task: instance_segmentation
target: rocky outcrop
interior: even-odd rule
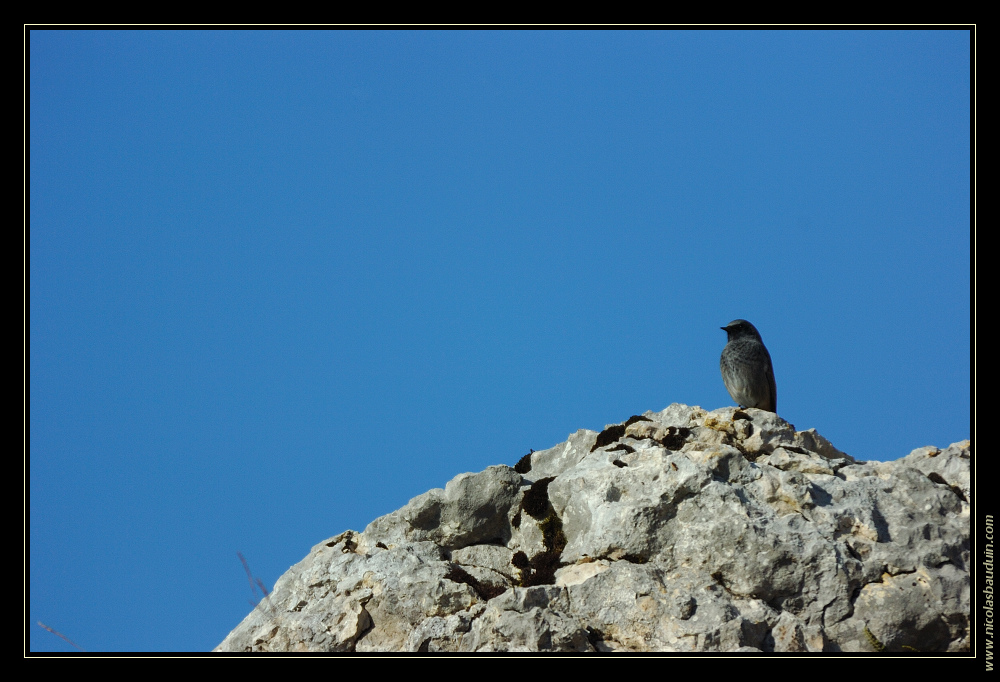
[[[798,432],[774,413],[728,408],[713,411],[675,404],[596,432],[581,429],[556,447],[526,455],[516,467],[499,466],[461,475],[371,523],[362,533],[346,531],[321,543],[279,579],[274,589],[215,650],[222,651],[968,651],[970,639],[969,440],[941,450],[928,446],[892,462],[856,462],[813,430]]]

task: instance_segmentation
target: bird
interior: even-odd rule
[[[728,341],[721,354],[720,367],[724,383],[729,394],[740,407],[757,408],[776,413],[776,384],[770,355],[754,325],[744,319],[737,319],[720,328],[727,333]]]

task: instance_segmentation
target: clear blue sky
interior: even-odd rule
[[[718,372],[726,322],[743,317],[757,325],[774,359],[781,415],[800,429],[814,428],[857,459],[896,459],[923,445],[945,446],[970,434],[970,33],[958,31],[479,32],[31,31],[29,45],[28,415],[29,645],[32,652],[74,650],[33,623],[40,620],[92,651],[205,651],[218,644],[249,610],[252,596],[237,550],[268,587],[315,544],[346,529],[356,529],[455,476],[553,446],[579,428],[594,429],[678,402],[714,409],[732,404]]]

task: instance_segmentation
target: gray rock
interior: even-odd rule
[[[458,548],[482,542],[505,541],[509,538],[509,526],[505,514],[516,498],[522,477],[508,466],[492,466],[477,474],[471,473],[460,474],[446,484],[444,489],[434,489],[414,498],[403,508],[370,523],[364,533],[366,540],[381,541],[388,545],[415,540],[429,540],[443,547]]]
[[[530,455],[531,469],[522,475],[503,465],[460,476],[372,523],[361,533],[347,531],[318,545],[279,579],[273,592],[215,649],[219,651],[737,651],[751,652],[888,651],[968,651],[970,647],[969,440],[941,450],[928,446],[892,462],[857,462],[813,430],[799,431],[776,415],[762,410],[725,408],[713,412],[678,404],[596,432],[581,429],[560,445]]]

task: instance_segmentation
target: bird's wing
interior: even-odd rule
[[[774,376],[773,365],[770,361],[770,357],[768,357],[769,365],[769,369],[768,376],[771,404],[774,412],[777,413],[776,381]]]

